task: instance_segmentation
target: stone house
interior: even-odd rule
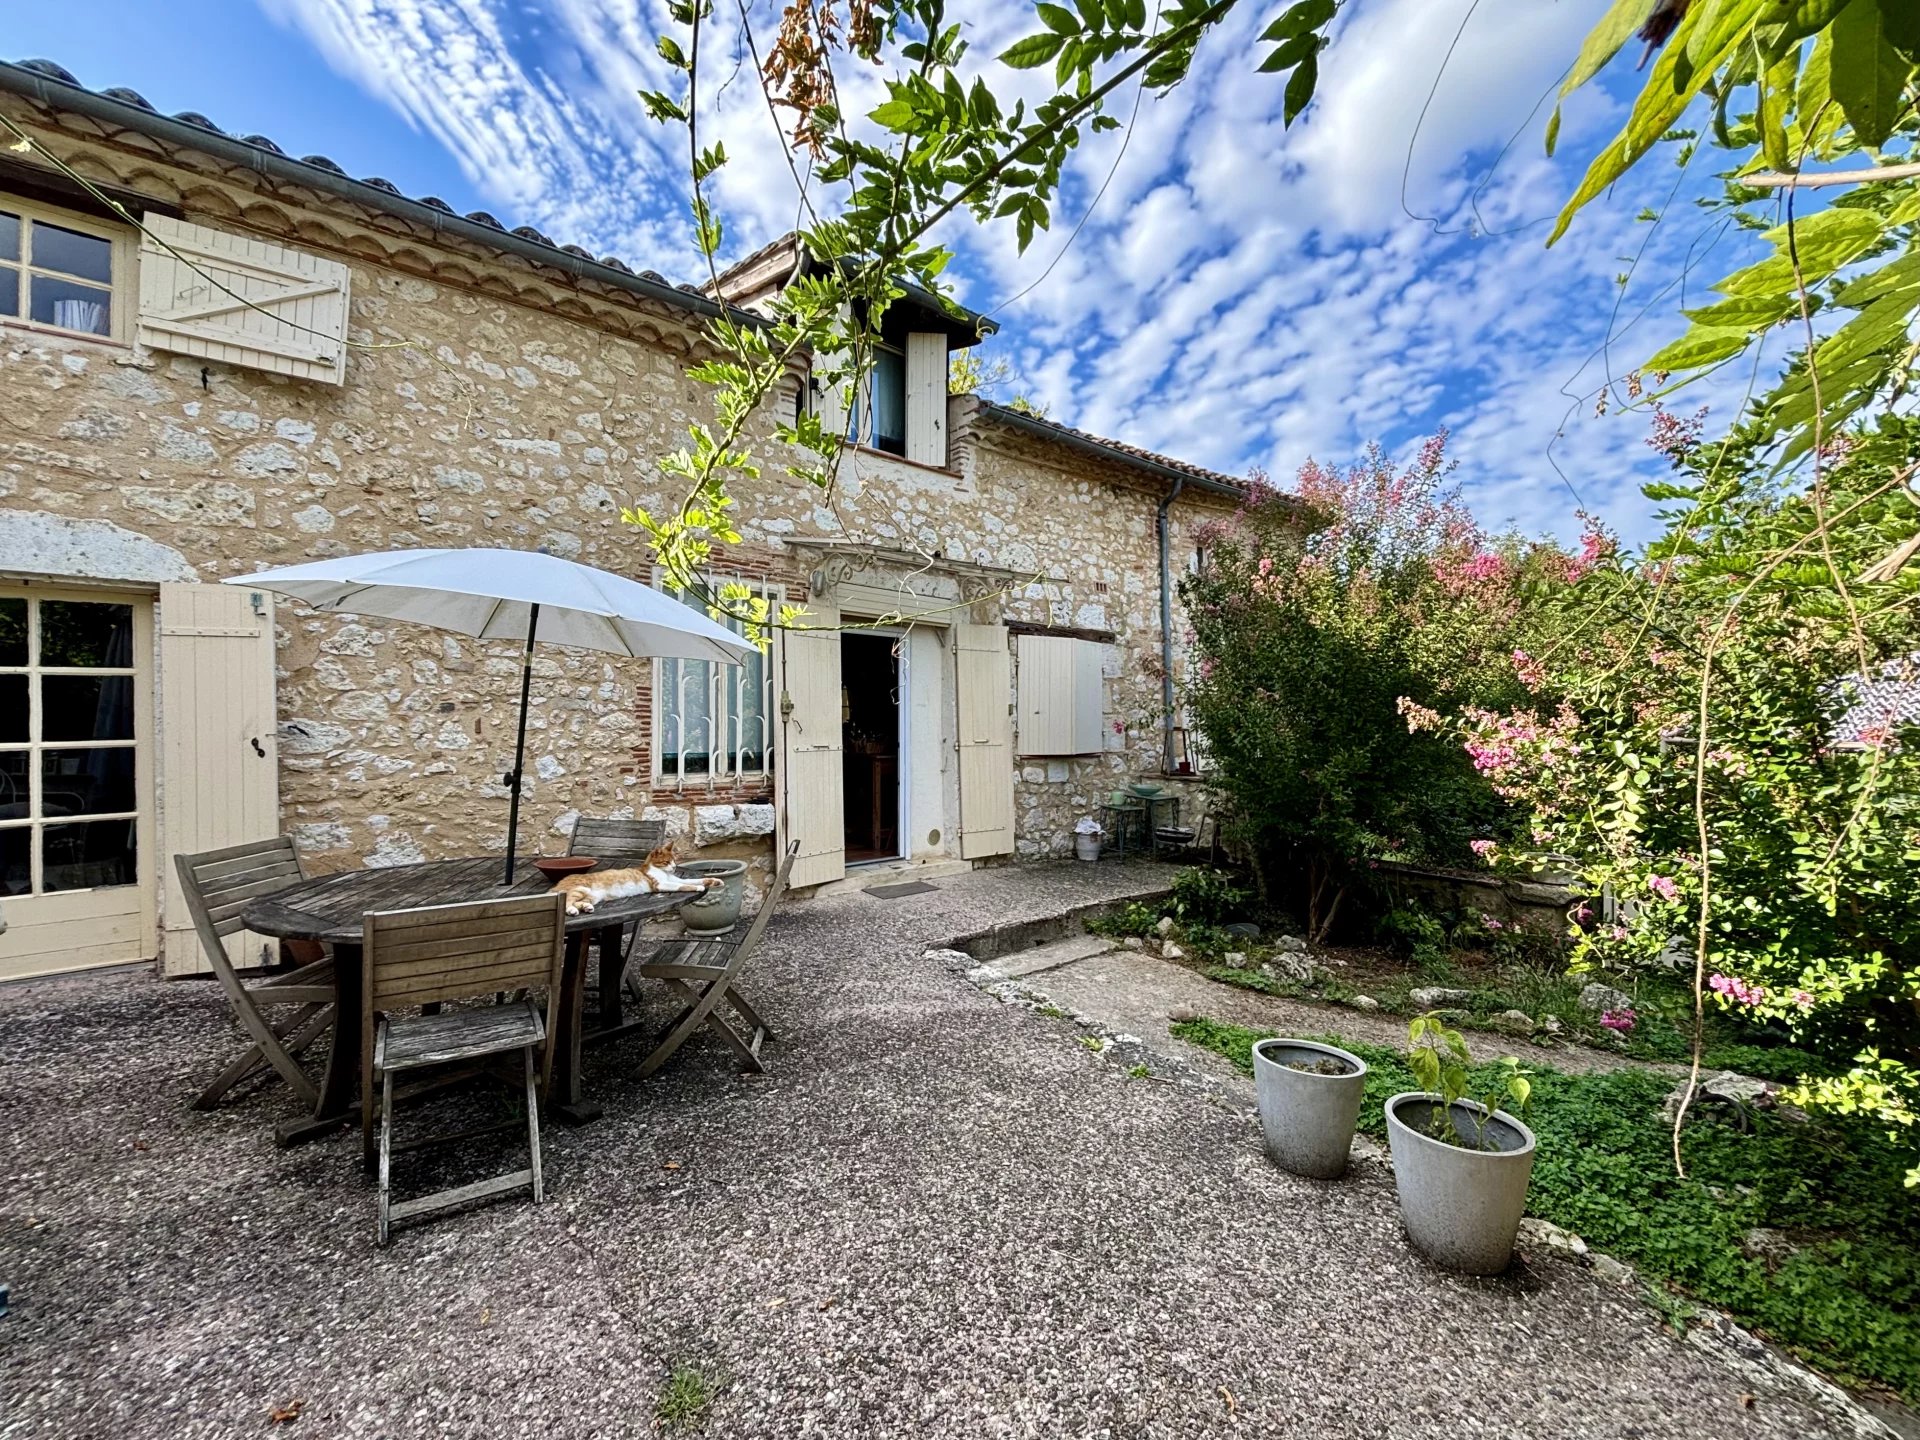
[[[536,547],[649,580],[650,557],[620,508],[671,505],[655,462],[708,407],[688,373],[720,302],[751,310],[793,269],[795,248],[780,241],[727,272],[718,297],[344,171],[323,156],[289,157],[264,136],[233,137],[199,114],[162,117],[132,90],[90,91],[47,61],[0,66],[0,113],[35,145],[0,149],[0,900],[0,978],[162,957],[169,974],[201,966],[167,857],[285,830],[316,871],[501,849],[518,656],[429,629],[325,616],[217,580],[323,556],[418,546]],[[763,479],[739,491],[742,539],[714,569],[807,609],[811,626],[747,667],[631,660],[548,647],[538,651],[521,849],[559,851],[578,814],[657,815],[686,848],[767,861],[774,833],[802,842],[796,884],[860,883],[872,875],[1071,852],[1073,823],[1130,778],[1179,770],[1180,736],[1162,707],[1167,661],[1179,665],[1172,582],[1195,558],[1197,529],[1238,503],[1234,479],[946,389],[948,350],[977,339],[970,326],[909,296],[886,317],[886,348],[865,396],[824,395],[803,366],[778,404],[819,406],[854,437],[831,498],[785,476],[765,417]]]

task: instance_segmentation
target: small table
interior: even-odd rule
[[[364,1084],[361,1021],[363,1000],[362,917],[367,912],[536,895],[548,892],[552,884],[527,861],[511,886],[501,884],[502,856],[349,871],[319,877],[251,901],[241,915],[245,928],[266,936],[320,941],[332,947],[336,1011],[331,1047],[313,1116],[276,1127],[276,1140],[284,1146],[329,1133],[353,1119],[357,1085]],[[543,1083],[549,1106],[558,1118],[577,1125],[599,1117],[600,1107],[582,1101],[580,1056],[583,1022],[585,952],[590,940],[598,938],[601,1024],[615,1027],[622,1022],[620,994],[626,957],[621,937],[624,926],[678,909],[701,892],[648,893],[601,903],[592,913],[568,917],[560,994],[548,1006],[552,1018]],[[617,858],[603,860],[598,868],[615,868],[626,862]]]
[[[1159,832],[1166,824],[1158,818],[1162,807],[1171,807],[1171,825],[1178,826],[1180,811],[1180,796],[1164,791],[1148,796],[1131,793],[1127,803],[1117,805],[1110,802],[1101,806],[1103,828],[1115,841],[1113,848],[1116,858],[1125,859],[1128,830],[1136,830],[1141,850],[1157,860],[1159,851]]]

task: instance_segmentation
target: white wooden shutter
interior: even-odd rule
[[[844,357],[837,354],[826,354],[816,357],[814,370],[812,402],[826,437],[837,439],[846,436],[848,421],[848,387],[844,377],[830,382],[824,375],[825,370],[844,363]]]
[[[1012,688],[1008,633],[1004,626],[957,624],[952,627],[956,652],[956,682],[958,721],[960,853],[966,860],[1013,852],[1014,845],[1013,806]]]
[[[151,348],[337,385],[344,382],[350,275],[344,264],[256,239],[148,213],[141,245],[137,341]]]
[[[814,629],[775,631],[775,663],[779,694],[780,728],[779,803],[775,838],[781,855],[794,839],[800,843],[789,883],[795,887],[817,885],[845,877],[844,779],[841,704],[841,649],[837,603],[810,599],[803,623]]]
[[[944,468],[948,461],[947,436],[948,355],[946,335],[936,333],[908,333],[905,356],[906,412],[906,459]]]
[[[1017,711],[1018,715],[1018,754],[1035,756],[1092,754],[1103,750],[1104,709],[1100,646],[1093,642],[1064,636],[1022,635],[1018,637]]]
[[[162,584],[159,605],[159,683],[161,871],[165,878],[163,969],[170,977],[209,970],[182,896],[172,857],[270,837],[279,831],[275,645],[272,600],[266,592],[216,585]],[[273,942],[244,930],[227,938],[228,951],[238,966],[259,966]]]

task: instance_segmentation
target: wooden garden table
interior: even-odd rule
[[[326,1134],[355,1118],[362,1059],[362,916],[370,912],[543,894],[552,886],[529,862],[512,885],[501,884],[502,858],[489,857],[350,871],[322,876],[257,899],[242,912],[246,928],[262,935],[323,942],[332,948],[336,1008],[331,1048],[312,1117],[276,1127],[276,1139],[284,1146]],[[620,1027],[625,952],[620,939],[625,926],[678,909],[701,892],[650,893],[602,903],[592,913],[568,918],[561,991],[552,1003],[544,1090],[550,1112],[575,1125],[599,1117],[600,1108],[582,1100],[580,1051],[584,1021],[585,955],[589,942],[598,940],[601,1027]],[[600,868],[614,868],[639,858],[602,858]]]

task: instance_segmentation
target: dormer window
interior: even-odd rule
[[[876,449],[903,456],[907,454],[907,368],[905,353],[888,345],[876,346],[870,378],[870,432],[864,441]]]
[[[836,397],[817,386],[814,392],[822,419],[829,430],[844,425],[843,435],[854,445],[899,456],[921,464],[944,468],[948,462],[946,424],[948,338],[940,332],[902,331],[897,345],[891,337],[873,342],[870,365],[852,395],[852,406],[843,413]]]

